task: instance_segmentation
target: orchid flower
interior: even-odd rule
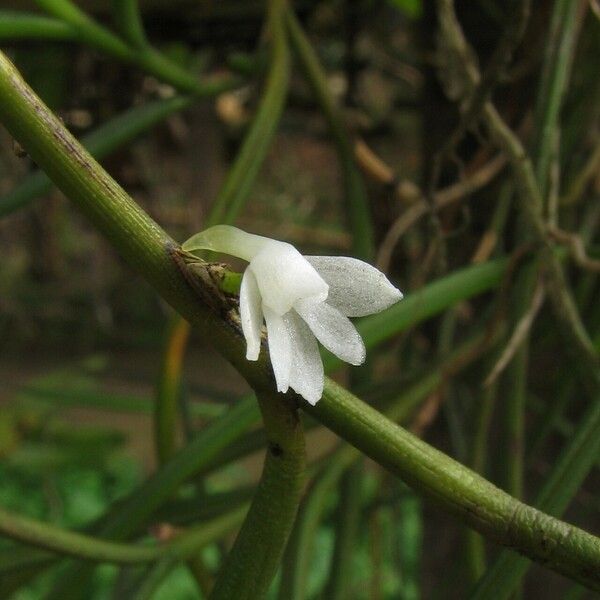
[[[238,257],[249,263],[242,278],[240,293],[240,317],[247,348],[246,359],[256,361],[260,354],[263,319],[266,323],[270,356],[278,391],[285,393],[290,387],[313,405],[321,398],[324,384],[324,372],[317,341],[341,359],[353,365],[364,363],[366,353],[363,341],[348,317],[357,317],[380,312],[400,300],[403,296],[380,271],[365,262],[349,257],[319,256],[304,256],[291,244],[248,233],[231,226],[217,225],[195,235],[182,245],[185,251],[209,250]]]

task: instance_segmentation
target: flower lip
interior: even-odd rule
[[[248,267],[255,276],[262,298],[263,305],[267,306],[276,313],[281,316],[290,311],[296,302],[302,299],[309,298],[322,302],[326,300],[329,292],[329,287],[313,266],[292,245],[282,242],[272,241],[254,256]]]

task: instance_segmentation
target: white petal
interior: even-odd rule
[[[319,341],[330,351],[346,362],[354,365],[358,365],[365,361],[366,351],[362,339],[350,320],[337,309],[324,302],[318,302],[311,299],[302,299],[295,304],[295,309],[306,322]]]
[[[402,293],[392,285],[384,274],[374,267],[360,260],[348,257],[305,256],[330,287],[327,303],[337,308],[344,314],[351,317],[357,317],[380,312],[403,298]]]
[[[257,283],[253,274],[250,270],[246,270],[242,279],[240,291],[240,313],[242,329],[247,343],[247,351],[246,356],[247,360],[256,361],[259,357],[261,342],[261,331],[263,320],[263,315],[261,303],[261,298]]]
[[[292,363],[290,373],[289,383],[290,387],[307,400],[310,404],[315,405],[322,396],[324,383],[324,370],[317,342],[313,334],[305,323],[293,309],[284,316],[291,340]]]
[[[226,225],[218,225],[209,228],[193,236],[183,243],[182,247],[185,251],[192,252],[198,250],[210,250],[216,252],[228,254],[249,261],[266,245],[274,242],[269,238],[248,233],[235,227]]]
[[[323,301],[327,296],[329,287],[312,266],[292,245],[282,242],[271,240],[269,244],[264,246],[252,260],[249,266],[256,278],[264,304],[281,316],[289,312],[298,299],[312,297]]]
[[[291,341],[286,324],[282,316],[279,315],[264,305],[263,309],[267,327],[269,352],[277,386],[277,390],[284,393],[288,391],[292,358],[291,349]]]

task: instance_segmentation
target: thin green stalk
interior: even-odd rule
[[[519,499],[523,499],[524,461],[525,431],[525,409],[528,392],[529,331],[521,343],[505,373],[505,390],[506,400],[503,404],[506,433],[505,464],[505,489],[513,496]],[[512,328],[517,327],[531,308],[538,286],[539,261],[532,261],[522,267],[517,278],[513,291]]]
[[[55,17],[68,24],[76,35],[79,42],[95,48],[117,59],[137,66],[165,82],[174,86],[178,91],[202,97],[208,95],[213,95],[215,86],[222,87],[224,82],[220,80],[204,83],[197,80],[195,76],[154,49],[146,45],[139,47],[130,46],[114,34],[97,23],[69,0],[36,0],[36,4]],[[235,87],[238,83],[233,80],[228,80],[228,87]]]
[[[527,454],[529,460],[537,455],[548,437],[557,427],[574,395],[576,387],[576,382],[571,375],[564,379],[556,388],[555,396],[552,400],[550,406],[545,406],[530,436],[531,441]]]
[[[283,16],[273,11],[269,17],[267,25],[271,36],[270,57],[270,66],[265,86],[265,90],[250,129],[221,189],[206,223],[207,227],[221,223],[231,224],[236,220],[248,197],[274,137],[282,115],[289,87],[290,75],[290,58],[286,35],[282,20]]]
[[[524,499],[524,479],[525,411],[527,395],[529,354],[530,348],[529,333],[517,351],[506,371],[505,378],[507,388],[504,406],[505,431],[506,441],[504,450],[505,482],[504,489],[517,499]],[[518,585],[513,592],[513,600],[522,600],[522,588]]]
[[[305,445],[301,422],[295,406],[274,393],[257,395],[268,438],[268,449],[261,478],[248,515],[218,577],[210,597],[212,600],[257,599],[264,597],[275,574],[295,519],[302,491],[305,463]]]
[[[282,574],[280,587],[278,595],[279,600],[303,600],[313,551],[314,537],[324,511],[327,497],[344,472],[356,457],[357,453],[353,448],[346,446],[336,452],[328,462],[327,466],[312,485],[301,506],[282,562]]]
[[[137,48],[144,48],[148,45],[138,4],[138,0],[113,0],[112,2],[114,19],[123,36],[130,45]]]
[[[358,536],[361,525],[361,512],[362,472],[364,465],[360,461],[345,472],[342,478],[338,505],[335,542],[328,581],[324,593],[326,598],[330,600],[342,600],[347,599],[352,588],[355,568],[354,561]]]
[[[218,538],[241,522],[247,509],[243,507],[221,516],[197,528],[189,530],[172,541],[161,545],[146,546],[113,542],[72,531],[17,515],[0,508],[0,532],[9,538],[53,552],[86,560],[124,564],[134,564],[157,561],[166,557],[177,558],[186,558],[208,543]]]
[[[39,15],[7,10],[0,10],[0,40],[4,41],[25,40],[29,41],[36,40],[75,41],[78,37],[72,27],[60,20]]]
[[[326,119],[338,151],[343,173],[345,194],[348,204],[351,230],[353,235],[353,254],[367,260],[374,256],[374,238],[372,220],[364,182],[360,170],[354,160],[353,144],[344,124],[340,111],[329,91],[326,75],[321,66],[317,55],[291,9],[286,11],[286,22],[291,44],[298,58],[307,80]]]
[[[160,587],[168,576],[177,565],[177,561],[169,558],[158,562],[148,570],[142,583],[135,593],[128,597],[132,600],[151,600],[156,592]]]
[[[537,98],[536,115],[536,140],[533,153],[536,160],[536,175],[541,194],[544,198],[548,189],[548,179],[552,157],[553,147],[559,126],[559,115],[569,78],[571,65],[576,44],[576,35],[578,28],[576,16],[579,10],[579,2],[574,0],[555,0],[552,18],[550,42],[546,48],[545,62]]]
[[[154,101],[139,107],[130,109],[100,126],[82,139],[82,143],[85,147],[96,159],[100,160],[170,116],[185,109],[193,103],[193,97],[187,96],[176,96],[168,99]],[[50,192],[54,185],[47,175],[40,170],[24,178],[23,182],[11,191],[0,198],[0,217],[7,215],[25,206],[33,200]]]
[[[133,54],[125,43],[112,33],[98,24],[89,17],[77,6],[69,0],[35,0],[38,6],[53,16],[65,22],[77,32],[79,40],[84,40],[91,45],[117,58],[128,62],[132,60]]]
[[[477,413],[475,419],[475,432],[473,437],[471,453],[471,469],[485,477],[487,457],[487,449],[489,441],[488,435],[493,411],[497,396],[497,385],[493,384],[483,390],[481,398],[477,408]],[[483,574],[486,567],[486,554],[484,538],[478,533],[472,529],[466,529],[466,545],[465,550],[467,567],[470,579],[475,583]]]

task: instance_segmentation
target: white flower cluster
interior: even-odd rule
[[[218,225],[193,236],[182,247],[187,251],[210,250],[235,256],[250,262],[242,278],[240,294],[240,311],[243,332],[247,343],[247,360],[257,360],[260,352],[262,323],[266,322],[269,350],[278,391],[286,392],[290,387],[313,405],[322,397],[324,374],[317,339],[331,352],[350,364],[358,365],[365,361],[365,349],[363,341],[348,317],[357,317],[380,312],[400,300],[403,296],[379,270],[364,262],[350,257],[304,256],[291,244],[248,233],[231,226]]]

